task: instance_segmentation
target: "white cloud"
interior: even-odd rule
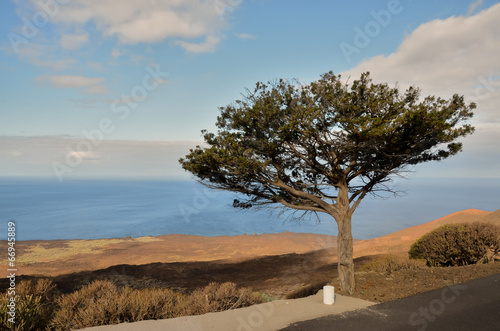
[[[422,96],[433,95],[448,98],[454,93],[463,94],[468,102],[476,102],[478,106],[472,121],[477,130],[473,135],[464,139],[464,152],[443,163],[421,166],[425,175],[440,176],[477,177],[498,177],[491,165],[500,163],[500,106],[500,63],[497,58],[500,53],[500,10],[500,3],[472,16],[463,16],[431,21],[420,26],[407,36],[395,52],[386,56],[382,55],[366,60],[354,68],[341,74],[345,79],[351,75],[350,81],[357,79],[362,72],[370,71],[374,82],[386,82],[391,85],[398,83],[402,89],[412,85],[422,88]],[[476,8],[481,3],[475,3]]]
[[[25,59],[30,63],[34,65],[42,67],[46,67],[56,71],[61,71],[66,69],[76,64],[78,62],[71,58],[63,58],[57,59],[50,55],[55,51],[53,46],[37,44],[33,42],[22,45],[19,49],[18,56]]]
[[[190,43],[182,41],[177,41],[177,45],[178,44],[187,51],[189,52],[196,53],[208,52],[212,52],[215,50],[215,46],[217,45],[220,40],[221,39],[213,36],[207,36],[203,42],[198,44],[194,43]]]
[[[121,51],[117,48],[113,48],[112,53],[113,54],[111,54],[114,59],[116,59],[125,53]]]
[[[382,81],[392,84],[398,82],[402,88],[413,84],[423,89],[423,95],[432,94],[446,98],[455,93],[463,94],[470,101],[478,102],[477,122],[500,121],[500,108],[494,105],[500,104],[500,63],[497,58],[500,53],[500,18],[500,3],[473,16],[452,17],[442,20],[435,20],[422,25],[406,37],[395,52],[386,56],[382,55],[366,60],[353,69],[343,73],[344,77],[351,75],[355,78],[359,76],[361,72],[370,71],[375,81]]]
[[[227,12],[231,12],[238,8],[240,4],[241,4],[243,0],[212,0],[213,5],[218,15],[221,16],[225,15]]]
[[[500,141],[500,124],[484,124],[480,123],[475,125],[476,131],[473,135],[461,140],[463,143],[463,152],[459,153],[455,156],[441,162],[431,162],[416,166],[416,174],[420,177],[446,177],[465,178],[469,177],[476,178],[499,178],[498,171],[498,164],[500,164],[500,146],[497,141]]]
[[[61,88],[69,88],[88,87],[100,84],[104,82],[105,78],[92,78],[80,76],[63,75],[61,76],[54,76],[46,77],[46,80],[51,82],[53,86]]]
[[[122,44],[152,43],[168,39],[185,41],[179,44],[187,49],[192,49],[196,52],[212,51],[219,39],[212,36],[218,35],[224,26],[224,14],[235,9],[241,4],[241,0],[173,0],[169,1],[159,0],[146,0],[142,1],[130,0],[102,0],[98,1],[74,0],[59,8],[59,14],[53,17],[52,22],[82,26],[92,22],[104,37],[116,37]],[[206,37],[205,43],[198,45],[188,43],[184,39],[201,38]],[[31,0],[34,4],[38,0]]]
[[[108,92],[106,88],[103,84],[105,82],[105,78],[93,78],[81,76],[67,75],[61,75],[59,76],[39,76],[35,78],[35,81],[48,83],[52,86],[58,88],[85,88],[85,93],[90,94],[107,94]]]
[[[240,34],[235,34],[238,38],[243,39],[256,39],[256,36],[250,34],[242,33]]]
[[[67,156],[70,158],[80,158],[84,161],[99,161],[101,158],[99,153],[92,152],[76,151],[71,151],[67,153]]]
[[[95,86],[91,86],[85,89],[85,93],[89,94],[100,95],[104,95],[110,93],[104,85],[93,85]]]
[[[83,33],[81,34],[63,34],[61,37],[60,44],[62,48],[71,50],[78,49],[84,45],[89,39],[89,37],[88,33]]]
[[[467,16],[471,15],[476,9],[482,6],[483,2],[483,0],[478,0],[474,2],[473,1],[469,7],[467,14]]]

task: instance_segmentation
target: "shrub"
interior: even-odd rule
[[[6,292],[0,299],[0,329],[5,330],[20,330],[24,331],[37,330],[43,330],[47,329],[54,312],[53,299],[55,295],[55,286],[51,281],[44,279],[39,279],[36,284],[30,280],[24,280],[18,283],[15,290],[15,324],[10,323],[8,320],[10,316],[7,314],[10,308],[8,305],[10,301],[10,296]]]
[[[425,262],[418,260],[411,260],[407,258],[400,256],[388,255],[383,257],[372,260],[364,264],[360,269],[362,271],[372,271],[380,273],[383,273],[388,275],[399,270],[416,270],[421,268],[425,266]]]
[[[428,266],[460,266],[482,262],[487,262],[493,259],[496,254],[500,251],[500,236],[499,228],[493,224],[476,222],[471,224],[450,224],[444,225],[424,235],[413,244],[409,252],[409,257],[413,259],[425,259]]]
[[[63,296],[59,300],[59,304],[60,308],[57,312],[52,322],[52,326],[56,329],[61,330],[66,330],[103,325],[116,324],[126,322],[132,322],[151,319],[161,319],[170,318],[178,316],[178,305],[179,301],[183,296],[167,289],[147,289],[135,290],[128,287],[121,289],[109,281],[94,281],[94,282],[73,293]]]
[[[217,312],[244,307],[263,302],[262,298],[253,294],[249,288],[236,288],[236,284],[229,282],[219,284],[211,283],[202,289],[197,289],[184,301],[182,309],[182,315],[194,315],[203,314],[211,312]]]
[[[121,289],[109,281],[94,281],[94,282],[73,293],[60,297],[58,301],[59,307],[51,323],[52,328],[59,330],[68,330],[95,326],[154,319],[162,319],[220,311],[248,306],[263,301],[246,288],[237,289],[235,283],[226,283],[220,284],[212,283],[204,288],[196,290],[189,296],[178,293],[168,289],[134,289],[127,287]]]
[[[122,291],[121,300],[127,315],[124,317],[124,321],[129,322],[145,320],[173,318],[179,316],[179,304],[184,300],[185,296],[168,289],[149,289],[133,290],[128,287]]]
[[[61,330],[68,330],[87,327],[119,323],[123,311],[117,299],[118,295],[118,289],[114,284],[108,281],[94,281],[94,282],[73,293],[60,297],[58,301],[60,308],[56,313],[51,325],[56,329]]]

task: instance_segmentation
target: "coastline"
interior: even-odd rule
[[[175,234],[134,238],[129,237],[121,238],[81,240],[44,240],[20,241],[16,243],[18,275],[36,275],[55,276],[75,272],[98,270],[121,264],[140,265],[155,263],[196,262],[237,262],[263,256],[275,256],[287,254],[300,254],[323,250],[327,253],[331,262],[336,262],[336,236],[306,233],[282,232],[282,233],[208,237],[191,235]],[[493,212],[469,209],[454,213],[433,221],[401,230],[381,237],[365,240],[354,240],[354,258],[382,254],[406,255],[412,243],[422,235],[441,225],[448,223],[464,223],[478,221],[492,222],[500,225],[500,210]],[[2,277],[8,276],[4,267],[1,273]],[[6,266],[6,260],[2,260],[1,265]],[[1,245],[7,245],[4,239]]]
[[[0,216],[6,221],[12,220],[18,224],[17,240],[51,240],[102,239],[171,234],[186,234],[206,236],[235,235],[256,233],[280,233],[286,231],[336,235],[337,229],[335,222],[327,215],[319,214],[319,220],[312,215],[300,222],[289,218],[288,211],[281,215],[279,210],[238,210],[232,207],[232,202],[235,197],[232,193],[209,190],[195,182],[117,181],[98,180],[58,182],[24,180],[1,182],[0,191],[3,197],[0,203]],[[371,239],[430,221],[460,210],[471,208],[493,211],[499,208],[497,198],[500,194],[500,179],[486,180],[465,180],[416,178],[409,181],[394,183],[404,194],[394,199],[365,199],[353,216],[353,236],[357,239]]]

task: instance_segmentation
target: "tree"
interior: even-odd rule
[[[354,291],[353,241],[351,231],[351,216],[365,196],[381,190],[395,192],[386,184],[394,177],[408,171],[408,167],[424,162],[442,160],[461,151],[463,145],[456,139],[473,133],[474,127],[463,123],[472,117],[475,104],[466,105],[463,96],[455,95],[449,100],[429,96],[419,102],[420,90],[412,86],[403,92],[384,84],[374,84],[368,72],[350,84],[341,82],[341,77],[330,72],[321,76],[319,80],[307,85],[294,84],[284,79],[266,84],[258,83],[253,91],[248,90],[241,100],[220,109],[221,113],[216,122],[218,130],[216,134],[202,130],[207,147],[197,147],[179,161],[184,169],[195,175],[201,183],[211,188],[242,193],[247,199],[242,202],[235,201],[235,207],[263,206],[275,204],[301,211],[327,213],[335,219],[338,229],[338,269],[341,287],[350,293]]]

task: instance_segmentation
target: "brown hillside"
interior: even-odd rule
[[[354,244],[354,253],[356,257],[369,255],[386,254],[406,255],[414,242],[424,234],[442,225],[452,223],[469,223],[479,221],[489,222],[500,225],[500,210],[493,212],[483,211],[475,209],[470,209],[454,213],[430,222],[405,229],[380,237],[372,239],[359,241]]]

